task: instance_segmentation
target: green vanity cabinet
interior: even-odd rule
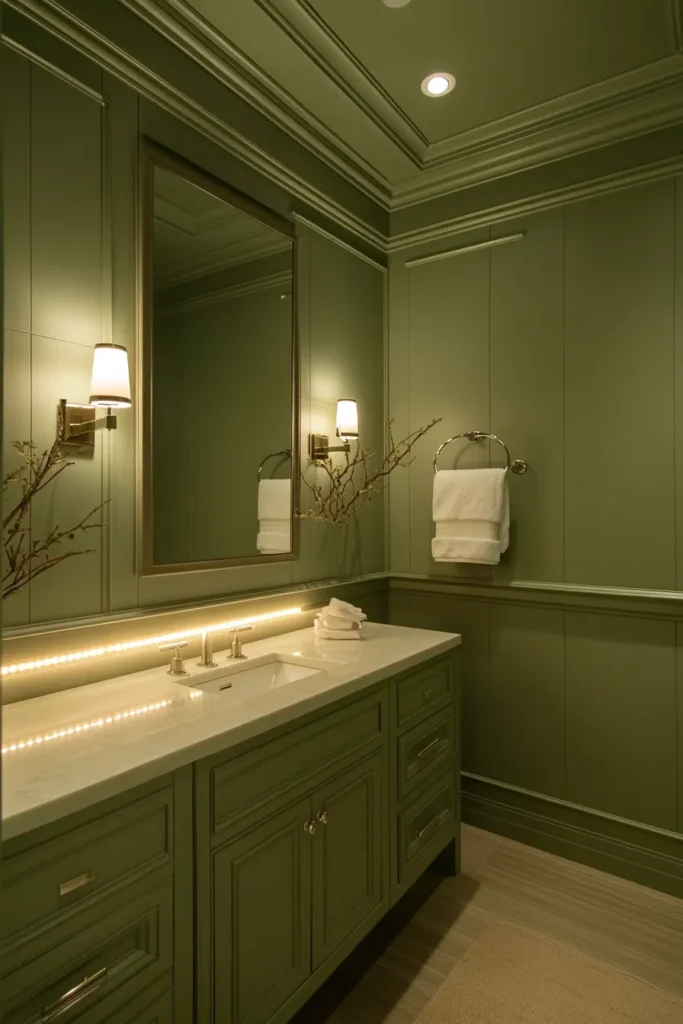
[[[0,908],[0,1018],[8,1024],[285,1024],[436,857],[446,871],[457,871],[459,820],[459,711],[457,650],[364,688],[234,746],[4,843]]]

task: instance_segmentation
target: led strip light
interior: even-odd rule
[[[294,616],[302,612],[302,608],[298,607],[216,624],[202,626],[187,630],[144,638],[38,659],[2,666],[0,672],[2,676],[10,676],[15,674],[74,663],[103,656],[133,651],[199,636],[206,632],[215,633],[237,628],[241,626],[273,621]]]
[[[148,713],[158,711],[168,707],[186,701],[170,700],[166,699],[121,711],[92,720],[53,730],[49,733],[10,743],[1,748],[0,752],[3,756],[17,751],[21,751],[56,740],[84,733]],[[189,699],[201,698],[201,691],[191,690],[188,695]]]

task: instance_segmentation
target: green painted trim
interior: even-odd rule
[[[477,211],[422,227],[391,235],[386,248],[391,253],[415,246],[445,239],[462,232],[499,223],[503,221],[562,206],[596,196],[675,176],[683,171],[683,154],[650,163],[628,168],[615,173],[585,180],[564,187]]]
[[[526,232],[522,231],[517,233],[457,247],[452,249],[411,259],[405,262],[405,266],[409,268],[442,260],[475,251],[492,248],[521,240],[526,237]]]
[[[100,105],[105,106],[106,102],[104,96],[99,92],[89,87],[77,78],[10,37],[3,33],[0,37],[2,44],[11,50],[52,74]]]
[[[194,308],[207,306],[228,299],[281,287],[292,286],[292,271],[284,271],[264,276],[254,280],[228,286],[188,297],[166,305],[159,305],[155,311],[155,317],[166,317]]]
[[[299,200],[309,205],[375,248],[384,251],[386,243],[386,236],[318,189],[242,135],[233,130],[222,120],[116,46],[81,20],[63,9],[53,0],[7,0],[7,5],[130,86],[159,107],[200,133]]]
[[[308,149],[376,202],[385,207],[390,195],[390,184],[372,165],[357,154],[346,142],[290,95],[285,93],[266,72],[252,62],[225,36],[187,4],[172,0],[122,0],[125,6],[152,27],[176,47]],[[275,11],[264,7],[264,11],[286,32],[288,23]],[[302,45],[301,38],[296,38],[297,45]],[[378,122],[378,126],[385,130],[383,122]]]
[[[366,253],[340,238],[304,216],[294,211],[293,219],[296,223],[301,224],[349,252],[366,263],[387,274],[387,268],[386,264],[372,258]]]
[[[400,593],[438,594],[458,599],[509,603],[571,611],[586,611],[679,621],[683,621],[683,592],[642,590],[527,581],[479,583],[470,581],[435,579],[422,575],[390,574],[389,591]]]
[[[679,897],[683,897],[683,834],[669,832],[619,818],[560,800],[467,773],[462,774],[462,806],[464,822]]]

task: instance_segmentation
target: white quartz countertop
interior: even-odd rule
[[[8,705],[2,711],[2,837],[9,839],[77,811],[206,756],[228,748],[416,665],[461,644],[457,634],[370,623],[365,626],[361,641],[327,641],[316,638],[309,628],[244,645],[248,658],[237,665],[226,660],[225,653],[214,652],[219,669],[202,669],[190,657],[185,662],[190,674],[178,683],[161,667]],[[256,658],[275,654],[322,672],[235,702],[229,694],[215,694],[192,688],[225,672],[249,668]]]

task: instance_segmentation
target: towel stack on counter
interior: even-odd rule
[[[314,624],[314,631],[316,636],[324,639],[345,640],[360,640],[362,623],[368,617],[360,609],[346,602],[332,598],[329,604],[317,614]]]

